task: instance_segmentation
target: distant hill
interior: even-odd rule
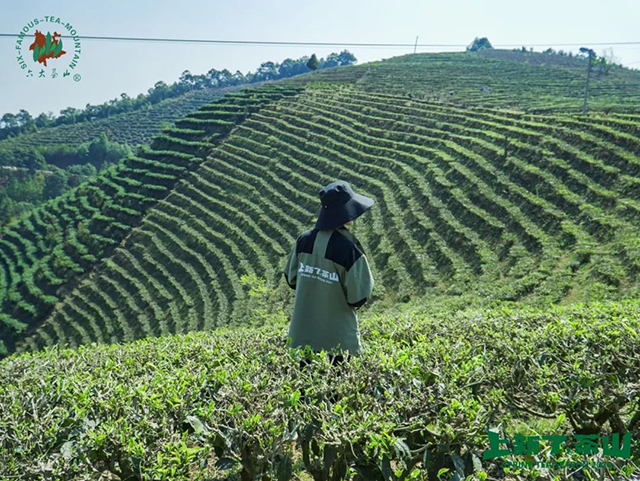
[[[594,80],[589,117],[572,115],[581,110],[580,67],[533,64],[466,53],[407,55],[364,65],[334,68],[225,95],[175,123],[134,156],[43,207],[5,232],[0,242],[1,337],[10,351],[32,349],[61,342],[76,345],[93,341],[110,342],[245,323],[252,302],[248,291],[261,277],[275,293],[270,300],[273,307],[291,302],[291,291],[281,280],[284,257],[298,233],[313,226],[321,186],[338,178],[348,180],[357,190],[378,200],[366,222],[356,227],[377,279],[373,301],[400,302],[419,296],[473,292],[486,298],[542,303],[637,296],[640,264],[640,158],[640,85],[637,73],[620,68]]]
[[[515,109],[535,113],[580,113],[584,99],[587,59],[549,54],[490,49],[477,52],[449,53],[408,54],[381,61],[352,66],[347,69],[330,69],[297,81],[304,82],[322,81],[338,85],[347,84],[362,90],[410,95],[427,101],[452,103],[464,107],[468,106]],[[635,113],[640,105],[640,71],[615,66],[607,75],[591,74],[588,107],[601,112]]]
[[[236,124],[266,104],[283,96],[296,93],[300,89],[266,86],[226,94],[222,100],[176,122],[176,127],[166,128],[163,134],[154,138],[150,148],[141,148],[135,156],[131,156],[102,172],[98,176],[33,210],[30,214],[4,228],[0,242],[0,297],[2,304],[0,315],[0,340],[11,346],[16,335],[36,327],[40,320],[73,286],[130,233],[131,228],[138,224],[146,211],[159,200],[163,199],[174,187],[204,160],[213,146],[221,141]]]
[[[221,71],[213,69],[202,75],[193,75],[187,70],[182,73],[178,81],[170,85],[158,81],[147,93],[133,98],[123,94],[118,98],[96,105],[87,104],[85,109],[68,108],[61,111],[58,117],[42,113],[34,119],[26,110],[20,110],[18,114],[5,113],[0,119],[0,148],[0,228],[46,201],[67,191],[80,181],[89,178],[126,155],[133,146],[148,143],[152,136],[158,134],[164,125],[170,126],[173,122],[225,93],[240,90],[248,85],[259,86],[265,81],[291,77],[310,72],[308,55],[295,60],[288,58],[281,62],[263,62],[258,69],[245,75],[238,71],[234,74],[225,69]],[[332,53],[318,61],[318,69],[353,64],[357,58],[344,49],[340,54]]]
[[[25,109],[16,114],[6,113],[0,119],[0,139],[15,140],[7,143],[0,142],[0,150],[9,148],[14,144],[20,146],[38,146],[54,144],[74,145],[94,140],[101,133],[106,133],[111,141],[133,145],[147,142],[150,136],[158,133],[162,122],[170,123],[211,100],[217,96],[247,85],[259,85],[264,81],[288,78],[310,72],[308,55],[295,59],[288,58],[281,62],[263,62],[256,71],[243,74],[239,71],[233,74],[226,69],[220,71],[213,68],[204,74],[192,75],[188,69],[182,73],[178,81],[170,85],[159,80],[146,94],[140,94],[133,99],[124,93],[118,98],[96,105],[87,104],[85,109],[68,108],[61,111],[59,116],[54,117],[50,114],[40,114],[34,119]],[[341,53],[332,53],[318,61],[317,69],[322,69],[356,63],[356,57],[344,49]]]
[[[175,98],[168,99],[135,111],[118,114],[102,119],[42,128],[35,132],[0,141],[0,186],[11,186],[5,191],[0,190],[0,230],[8,222],[23,215],[25,211],[38,206],[53,196],[45,194],[50,188],[49,176],[54,166],[62,169],[55,174],[59,177],[58,186],[53,187],[57,196],[75,186],[75,179],[91,177],[110,163],[119,160],[132,147],[149,142],[152,136],[160,133],[162,126],[167,125],[228,92],[241,90],[245,85],[240,86],[192,91]],[[19,160],[25,157],[41,159],[36,169],[25,169]],[[92,144],[101,145],[102,138],[106,147],[98,149],[109,153],[105,156],[93,155]]]
[[[76,145],[93,140],[104,132],[110,141],[132,145],[147,144],[151,138],[160,132],[162,122],[171,123],[228,92],[237,91],[247,86],[241,85],[235,87],[215,88],[192,91],[175,98],[167,99],[143,109],[114,115],[107,118],[61,125],[42,129],[36,132],[21,135],[0,141],[0,149],[10,149],[14,147],[38,147],[44,145],[54,145],[59,144]]]

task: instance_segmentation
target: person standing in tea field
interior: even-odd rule
[[[356,311],[370,299],[374,283],[367,257],[361,244],[347,227],[354,225],[355,220],[374,205],[374,200],[354,192],[348,182],[339,180],[324,186],[319,194],[321,205],[315,227],[300,234],[292,247],[284,269],[284,276],[288,285],[296,291],[292,317],[289,328],[290,348],[303,347],[308,345],[315,351],[338,349],[348,355],[360,355],[363,349],[361,344]],[[343,361],[343,354],[332,355],[332,364]]]

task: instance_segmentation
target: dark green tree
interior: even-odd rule
[[[339,65],[338,60],[338,56],[336,53],[332,53],[327,56],[326,60],[321,62],[322,68],[329,68],[334,67]]]
[[[33,118],[27,110],[21,109],[17,115],[16,114],[16,119],[21,127],[20,132],[32,132],[36,130],[36,126],[35,122]]]
[[[15,114],[7,113],[2,116],[2,117],[1,121],[3,130],[4,129],[12,129],[18,126],[18,121]]]
[[[91,164],[86,164],[82,165],[73,165],[65,169],[69,174],[75,176],[88,177],[93,176],[97,174],[96,168]]]
[[[0,190],[0,227],[6,224],[15,218],[32,209],[34,205],[30,202],[24,201],[17,201],[11,198],[7,193],[6,189],[4,190]]]
[[[103,162],[107,155],[109,148],[109,142],[104,132],[101,132],[100,136],[89,144],[88,153],[89,158],[89,162],[95,165],[99,165]]]
[[[0,165],[5,166],[10,166],[19,168],[23,168],[31,170],[38,170],[43,169],[46,164],[44,156],[37,150],[33,148],[19,147],[9,150],[0,150]]]
[[[117,163],[120,159],[128,155],[133,152],[129,146],[112,142],[107,139],[106,135],[103,131],[98,138],[93,141],[88,145],[87,162],[93,165],[100,170],[111,164]]]
[[[268,61],[270,62],[263,62],[257,70],[256,75],[259,80],[272,80],[278,78],[278,66],[274,62]]]
[[[233,74],[232,79],[232,85],[240,85],[247,82],[246,78],[244,74],[238,70]]]
[[[53,172],[45,177],[43,192],[44,200],[52,199],[62,194],[67,188],[68,180],[68,176],[66,172],[55,167]]]
[[[64,123],[69,124],[75,122],[77,117],[81,111],[73,107],[69,107],[60,111],[60,115],[59,115],[57,124]]]
[[[306,65],[309,69],[314,71],[318,69],[319,65],[319,63],[316,55],[314,52],[310,58]]]
[[[149,94],[148,98],[150,103],[155,104],[167,98],[171,95],[171,89],[164,81],[160,81],[155,84],[153,88],[149,89]]]
[[[467,47],[467,51],[469,51],[473,52],[488,49],[493,49],[492,45],[491,44],[488,39],[489,38],[484,37],[480,38],[476,37],[472,43],[472,44]]]
[[[6,186],[6,192],[8,196],[16,202],[39,203],[43,197],[44,179],[42,172],[37,172],[37,173],[23,177],[19,176],[13,177]]]
[[[54,120],[55,118],[53,112],[43,113],[45,112],[43,112],[36,117],[35,121],[36,127],[41,128],[48,127],[54,125]]]
[[[350,65],[356,63],[357,60],[355,56],[350,52],[346,50],[343,50],[337,57],[338,61],[338,65],[342,66],[345,65]]]

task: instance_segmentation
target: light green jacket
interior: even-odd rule
[[[291,339],[291,347],[311,346],[314,351],[329,350],[335,347],[356,355],[363,353],[357,321],[357,309],[370,299],[374,282],[366,255],[360,243],[345,226],[332,230],[322,230],[312,229],[300,234],[292,247],[284,269],[284,276],[289,286],[296,290],[293,312],[288,335]]]

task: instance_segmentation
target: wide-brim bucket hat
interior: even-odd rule
[[[360,216],[374,205],[374,199],[355,193],[347,181],[339,180],[326,185],[319,193],[319,195],[322,205],[320,209],[316,223],[315,228],[321,230],[326,230],[335,229]]]

